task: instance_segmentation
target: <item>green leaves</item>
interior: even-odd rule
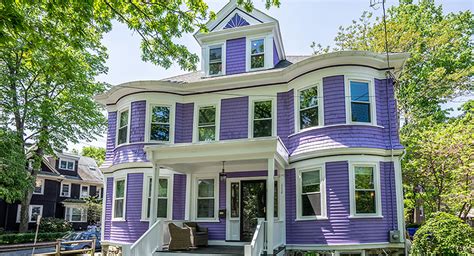
[[[95,160],[96,160],[98,166],[100,166],[105,160],[105,156],[106,152],[105,148],[99,147],[87,146],[89,147],[83,147],[82,150],[81,154],[82,156],[86,156],[94,159]]]

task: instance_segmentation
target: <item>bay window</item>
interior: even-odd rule
[[[154,141],[169,142],[170,140],[170,111],[171,113],[170,107],[166,106],[151,106],[151,113],[150,136],[150,140]]]
[[[265,40],[263,39],[254,39],[256,40],[251,40],[250,47],[250,69],[255,69],[264,68],[265,66]]]
[[[199,219],[214,219],[216,216],[215,208],[216,206],[216,198],[215,183],[215,179],[198,179],[197,182],[197,212],[196,217]]]
[[[369,82],[354,81],[350,81],[350,113],[351,121],[353,122],[368,123],[372,123],[371,110],[372,106],[371,105],[371,97],[374,96],[370,94]]]
[[[198,116],[198,141],[212,141],[216,140],[216,106],[202,106],[204,107],[199,107]]]
[[[317,85],[313,87],[309,88],[299,91],[299,128],[301,130],[319,125],[319,111],[318,106],[319,108],[318,95],[318,90]]]
[[[117,141],[117,145],[123,144],[128,142],[128,137],[129,117],[129,111],[128,109],[119,113],[118,130]]]
[[[253,103],[253,120],[252,124],[253,130],[253,138],[272,136],[273,125],[271,124],[273,123],[272,118],[273,118],[272,113],[272,103],[271,99],[266,101],[257,101]]]

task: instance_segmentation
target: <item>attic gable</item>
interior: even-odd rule
[[[250,25],[248,22],[237,13],[234,14],[234,15],[228,22],[224,27],[223,29],[233,28],[238,27]]]

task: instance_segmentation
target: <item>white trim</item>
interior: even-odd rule
[[[152,185],[156,183],[153,182],[153,175],[144,173],[143,183],[142,204],[141,221],[149,221],[150,218],[147,215],[148,199],[150,197],[152,201],[153,199],[152,195],[148,196],[149,186],[149,180],[152,179]],[[167,180],[167,207],[167,218],[156,218],[159,219],[168,220],[172,220],[173,193],[174,174],[170,174],[172,175],[160,175],[159,179],[161,180],[163,179]],[[150,214],[152,212],[150,208]],[[161,174],[161,169],[159,173]],[[157,196],[156,200],[159,198]],[[153,192],[153,187],[152,190]]]
[[[90,196],[90,186],[88,185],[82,185],[81,183],[80,188],[80,198],[86,198]],[[87,187],[87,196],[84,196],[82,192],[83,192],[83,187]]]
[[[350,214],[349,218],[383,218],[382,213],[381,190],[381,186],[380,167],[379,162],[367,162],[353,161],[349,161],[349,181],[350,203]],[[355,167],[372,167],[373,169],[374,188],[375,194],[375,205],[376,213],[356,213],[355,190]]]
[[[315,220],[328,220],[327,214],[326,195],[326,181],[325,168],[325,164],[321,164],[319,165],[315,165],[310,167],[300,168],[296,169],[296,201],[296,210],[297,214],[296,217],[296,221]],[[301,177],[303,172],[308,172],[310,171],[319,171],[320,177],[320,184],[321,206],[321,215],[311,216],[302,216],[302,204],[301,200],[302,190],[302,182]]]
[[[398,248],[402,249],[406,246],[402,243],[391,243],[385,242],[387,243],[368,243],[346,244],[338,245],[316,244],[286,244],[287,249],[291,249],[312,250],[358,250],[367,249],[390,248]]]
[[[117,111],[116,129],[115,134],[115,147],[119,146],[120,145],[124,145],[129,144],[130,140],[130,136],[131,116],[131,104],[126,104],[128,105],[124,107]],[[124,111],[128,111],[128,119],[127,128],[126,141],[120,144],[118,143],[120,124],[120,117],[123,112],[126,112]]]
[[[58,164],[58,169],[69,171],[75,171],[75,164],[76,166],[75,160],[63,158],[60,158]],[[66,162],[66,168],[62,168],[61,166],[61,162]],[[69,162],[73,163],[72,169],[70,169],[68,168],[68,164]]]
[[[126,219],[126,214],[127,206],[126,208],[127,190],[127,183],[128,175],[126,174],[124,175],[120,175],[114,176],[113,185],[113,189],[112,208],[112,221],[125,221]],[[124,194],[123,201],[124,199],[123,208],[123,216],[121,217],[115,217],[115,210],[116,190],[116,185],[118,181],[124,181]]]
[[[294,115],[295,125],[294,130],[296,134],[317,128],[324,128],[324,113],[323,82],[321,77],[319,82],[309,85],[293,90],[294,101]],[[302,91],[309,89],[316,87],[317,91],[317,95],[318,119],[318,125],[316,126],[310,127],[303,129],[300,128],[300,95]]]
[[[255,110],[254,112],[255,104],[256,102],[271,101],[272,106],[271,107],[271,113],[272,127],[271,136],[276,136],[277,132],[277,106],[276,97],[272,97],[272,98],[264,96],[265,97],[259,96],[249,96],[249,105],[248,107],[249,111],[248,118],[248,138],[254,138],[254,118]]]
[[[204,175],[206,174],[193,175],[193,187],[192,200],[192,204],[193,206],[191,207],[192,213],[192,217],[193,221],[210,222],[219,222],[219,218],[218,214],[219,208],[219,178],[217,173],[215,174],[210,174]],[[213,179],[214,181],[214,214],[215,216],[211,218],[198,218],[197,215],[197,211],[198,189],[198,180],[202,180],[200,179]]]
[[[145,131],[145,142],[149,143],[166,144],[172,144],[174,143],[175,135],[175,109],[176,103],[172,102],[168,103],[159,103],[151,102],[147,101],[146,106],[146,116],[145,120],[146,124]],[[153,113],[152,110],[154,106],[165,107],[169,108],[169,141],[163,141],[151,140],[151,131],[152,117]],[[139,142],[136,144],[143,144],[143,142]],[[132,144],[134,143],[130,143],[128,144]]]
[[[210,103],[200,103],[196,102],[194,105],[194,109],[193,128],[193,142],[196,143],[210,143],[221,140],[220,139],[220,117],[221,101],[219,100],[218,102]],[[199,141],[199,126],[198,128],[199,120],[199,109],[204,107],[214,107],[215,109],[215,140],[213,141]]]
[[[377,126],[376,103],[376,99],[374,77],[362,76],[356,76],[350,75],[352,76],[345,76],[344,82],[345,84],[345,94],[346,122],[348,124],[361,124],[372,125]],[[371,118],[370,122],[353,122],[352,120],[351,101],[352,103],[351,97],[350,82],[352,81],[357,82],[368,83],[369,96],[370,112],[370,118]]]
[[[65,215],[64,219],[69,222],[74,223],[82,223],[87,222],[87,208],[85,207],[76,207],[71,205],[69,206],[65,206]],[[73,209],[80,209],[81,211],[81,220],[79,221],[73,221],[72,218],[72,213]],[[69,214],[69,220],[67,214],[68,213],[67,209],[69,208],[70,209]]]
[[[35,188],[34,186],[33,193],[35,195],[44,195],[45,181],[45,179],[36,178],[35,183]],[[35,192],[36,187],[37,183],[36,185],[37,182],[40,182],[41,186],[40,188],[40,192]]]
[[[404,211],[404,200],[403,191],[402,178],[401,161],[399,157],[392,157],[392,159],[394,166],[395,187],[396,191],[397,205],[397,225],[398,229],[403,235],[399,236],[401,237],[401,242],[405,242],[405,237],[404,232],[405,228]]]
[[[32,212],[33,208],[39,207],[40,208],[40,212],[39,216],[42,216],[43,214],[43,205],[38,205],[30,204],[28,210],[28,221],[29,223],[33,223],[36,222],[32,220]],[[21,204],[18,204],[17,211],[16,219],[16,223],[20,223],[20,218]]]
[[[214,42],[210,42],[202,47],[202,52],[203,68],[205,76],[210,77],[221,76],[226,75],[226,41],[224,40],[219,40],[221,41]],[[221,60],[222,68],[220,73],[212,75],[209,74],[210,59],[209,58],[210,50],[215,48],[219,48],[220,47],[221,49]]]
[[[71,193],[71,183],[69,183],[63,182],[62,184],[61,182],[60,196],[63,197],[70,197]],[[68,192],[67,194],[63,194],[63,186],[66,186],[64,185],[68,186]]]
[[[271,33],[263,33],[265,34],[260,34],[249,36],[246,37],[246,72],[249,72],[263,70],[268,69],[273,67],[273,34]],[[264,41],[264,66],[260,68],[251,68],[251,42],[256,40],[260,40],[263,39]]]

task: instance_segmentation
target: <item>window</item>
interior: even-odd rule
[[[231,189],[231,218],[239,218],[240,214],[240,183],[238,182],[232,182],[230,186],[231,186],[230,191]]]
[[[125,110],[121,112],[120,111],[119,117],[118,128],[117,145],[119,145],[127,142],[128,140],[128,132],[129,114],[129,110]]]
[[[61,186],[61,196],[64,197],[70,197],[71,184],[66,184],[64,182]]]
[[[87,222],[87,209],[82,207],[75,207],[67,206],[65,210],[65,220],[69,221],[70,222]]]
[[[222,61],[222,46],[214,46],[209,48],[209,74],[210,76],[215,75],[221,75],[222,73],[222,66],[223,68]]]
[[[64,170],[73,171],[75,170],[75,161],[66,160],[62,159],[60,159],[60,164],[59,168]]]
[[[263,68],[265,65],[265,43],[264,39],[257,39],[255,40],[251,40],[250,59],[250,69],[256,69]]]
[[[351,117],[351,121],[354,122],[371,123],[371,105],[369,87],[369,82],[364,82],[350,81],[350,95],[351,103],[350,101]]]
[[[102,190],[103,188],[98,187],[96,191],[97,196],[100,200],[102,197]]]
[[[85,198],[89,197],[89,186],[85,185],[81,185],[80,198]]]
[[[38,194],[42,195],[44,192],[44,180],[42,179],[36,179],[35,184],[34,191],[33,189],[33,194]]]
[[[215,179],[198,179],[197,182],[198,193],[197,194],[197,219],[211,219],[215,218]]]
[[[279,215],[278,216],[279,210],[279,204],[278,206],[279,200],[278,185],[278,181],[275,180],[274,183],[274,194],[275,192],[274,201],[274,217],[277,219]]]
[[[153,106],[151,115],[150,136],[150,140],[155,141],[170,142],[170,111],[171,113],[170,107],[164,106]]]
[[[204,106],[206,107],[201,107],[199,108],[198,119],[198,141],[214,141],[216,138],[216,107],[214,106]]]
[[[351,214],[353,216],[380,216],[381,210],[379,175],[378,166],[375,164],[355,164],[351,166]]]
[[[320,125],[319,124],[318,103],[318,90],[316,86],[307,89],[301,90],[299,94],[299,129],[304,129]]]
[[[160,218],[167,218],[168,216],[168,179],[161,179],[160,177],[159,181],[158,196],[158,202],[157,217]]]
[[[36,222],[39,215],[42,215],[43,207],[42,205],[30,205],[29,208],[29,222]],[[17,212],[17,218],[16,222],[19,223],[20,221],[20,215],[21,205],[18,205]]]
[[[115,184],[114,193],[114,215],[113,215],[115,219],[124,219],[125,209],[125,179],[118,179],[120,180],[116,180]]]
[[[254,102],[253,107],[253,138],[259,137],[263,137],[272,136],[272,100],[266,101],[258,101]]]
[[[322,166],[320,167],[314,167],[310,169],[300,170],[297,173],[297,190],[298,194],[297,201],[297,207],[298,219],[309,219],[326,218],[325,193],[324,170]]]

